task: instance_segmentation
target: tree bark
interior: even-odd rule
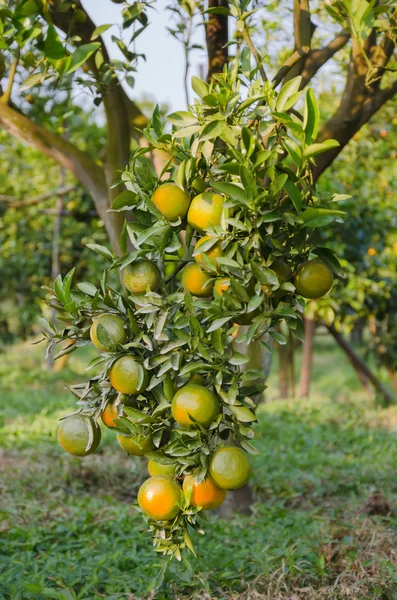
[[[303,347],[302,363],[301,367],[300,382],[300,397],[303,398],[309,397],[310,391],[311,376],[312,372],[313,354],[314,336],[316,324],[314,320],[306,317],[304,318],[305,330],[305,337]]]
[[[205,28],[206,34],[206,42],[208,54],[208,65],[207,80],[210,82],[214,73],[218,73],[222,72],[224,66],[228,61],[228,48],[224,46],[228,41],[228,16],[220,14],[209,14]],[[208,0],[208,8],[223,7],[228,8],[228,0]]]
[[[279,398],[284,399],[288,398],[289,390],[289,354],[287,346],[278,345],[279,367]]]
[[[386,367],[388,373],[393,390],[393,391],[397,398],[397,378],[394,369],[389,366]]]
[[[378,379],[369,368],[365,362],[355,351],[343,336],[337,331],[333,325],[327,327],[334,338],[345,353],[349,361],[355,370],[360,372],[363,376],[367,378],[384,399],[387,404],[393,404],[395,400],[394,396],[389,391]]]

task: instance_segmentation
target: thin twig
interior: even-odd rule
[[[295,51],[287,60],[282,66],[277,73],[273,79],[273,88],[277,87],[278,85],[286,76],[295,65],[310,52],[310,46],[303,46]]]
[[[61,187],[60,188],[29,198],[24,201],[18,200],[19,199],[15,196],[0,195],[0,202],[5,202],[10,203],[11,207],[27,206],[31,206],[52,198],[56,196],[62,196],[67,194],[74,190],[77,187],[74,185],[67,186]]]
[[[187,260],[183,260],[178,266],[172,274],[166,279],[165,280],[165,284],[169,283],[178,273],[189,261]]]
[[[13,62],[11,64],[7,87],[4,93],[0,100],[6,104],[9,104],[11,97],[12,90],[14,82],[20,55],[20,50],[18,46]]]
[[[268,81],[266,73],[263,66],[261,57],[259,53],[254,45],[252,40],[246,27],[244,27],[243,34],[243,38],[248,47],[253,55],[257,64],[260,74],[264,82]]]

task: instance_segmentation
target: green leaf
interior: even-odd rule
[[[319,125],[320,114],[319,109],[315,95],[313,90],[309,88],[306,94],[305,100],[304,115],[303,127],[305,131],[305,135],[306,143],[310,144],[316,139],[318,131]]]
[[[41,73],[35,73],[27,77],[21,85],[20,87],[20,91],[23,91],[32,87],[42,82],[44,78],[44,74],[40,72]]]
[[[184,111],[179,111],[169,115],[166,117],[168,121],[177,126],[184,127],[190,126],[198,123],[198,118],[190,112]]]
[[[235,365],[239,365],[246,364],[249,360],[249,358],[245,355],[241,353],[235,351],[232,355],[228,360],[229,364]]]
[[[191,80],[192,87],[196,94],[201,98],[208,94],[209,90],[208,85],[203,81],[199,78],[195,76],[193,76]]]
[[[221,135],[225,127],[224,121],[210,121],[204,128],[202,132],[199,137],[200,141],[209,140],[213,140]]]
[[[75,72],[78,68],[84,64],[90,56],[100,48],[100,42],[92,42],[94,43],[84,44],[77,48],[72,55],[70,63],[68,67],[65,71],[65,73],[71,73]]]
[[[276,111],[283,111],[288,100],[291,96],[298,92],[301,84],[302,78],[301,76],[297,76],[286,83],[281,89],[277,97],[276,106]]]
[[[239,406],[229,405],[230,411],[235,415],[238,420],[244,423],[247,423],[256,421],[257,419],[256,415],[248,408],[244,406]]]
[[[93,41],[99,37],[111,27],[112,27],[112,24],[104,24],[95,28],[95,29],[92,34],[91,39],[91,41]]]
[[[124,190],[114,199],[111,206],[111,210],[115,211],[119,211],[128,210],[135,206],[137,199],[137,195],[131,191],[127,190]]]
[[[79,282],[76,287],[81,291],[87,295],[92,297],[96,296],[96,295],[98,291],[97,289],[92,283],[88,282]]]
[[[194,125],[180,129],[172,134],[174,138],[181,138],[188,137],[195,134],[201,130],[203,128],[199,125]]]
[[[289,179],[288,178],[284,185],[284,188],[288,195],[292,201],[297,212],[299,213],[301,209],[302,205],[302,200],[300,192],[297,186]]]
[[[64,45],[61,41],[54,26],[50,24],[47,30],[47,34],[44,46],[45,53],[48,58],[54,60],[62,59],[65,55],[65,49]]]
[[[97,244],[86,244],[87,247],[97,253],[109,260],[112,261],[114,260],[114,257],[111,251],[105,247],[101,245]]]
[[[321,227],[329,224],[335,220],[339,216],[346,215],[343,211],[336,210],[332,210],[321,208],[307,208],[301,215],[301,217],[304,222],[306,227],[313,228]]]
[[[269,331],[270,336],[280,345],[284,345],[287,344],[287,338],[282,334],[278,332],[273,331]]]
[[[223,317],[221,318],[215,319],[211,325],[207,329],[207,333],[209,333],[216,330],[220,328],[229,321],[230,321],[231,317]]]
[[[340,143],[336,140],[332,139],[328,139],[321,143],[317,143],[310,145],[304,149],[303,155],[306,159],[327,151],[333,148],[339,147]]]
[[[220,192],[233,199],[245,205],[248,205],[248,200],[247,195],[244,189],[236,185],[229,183],[223,183],[213,182],[212,186],[215,190]]]

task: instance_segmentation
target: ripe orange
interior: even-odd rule
[[[150,437],[129,437],[118,434],[117,436],[117,440],[121,448],[131,455],[138,456],[142,456],[149,452],[153,451],[155,449],[155,445]]]
[[[116,315],[108,314],[102,314],[95,318],[92,323],[90,330],[90,337],[93,344],[102,351],[106,352],[114,350],[118,345],[123,344],[127,336],[123,319]]]
[[[175,221],[179,218],[183,219],[187,214],[191,200],[189,195],[181,188],[177,184],[169,182],[171,183],[165,183],[159,186],[155,191],[152,197],[152,201],[156,208],[170,221]]]
[[[213,287],[213,283],[209,274],[201,270],[197,263],[190,263],[183,268],[181,280],[183,287],[195,296],[204,297],[208,297],[212,295]]]
[[[207,229],[212,226],[216,226],[220,224],[224,201],[221,195],[209,192],[205,192],[194,197],[192,201],[187,215],[188,223],[194,228],[200,231]]]
[[[218,398],[206,387],[196,384],[188,383],[177,391],[172,401],[171,409],[173,417],[178,424],[184,428],[188,428],[196,422],[207,429],[211,423],[220,414],[220,406]],[[189,417],[193,417],[194,421]]]
[[[219,241],[215,244],[208,250],[203,253],[196,254],[194,257],[198,265],[203,269],[205,269],[203,258],[203,254],[213,261],[217,258],[223,256],[223,252],[221,246],[221,242]],[[196,252],[203,243],[209,240],[214,239],[210,236],[205,236],[198,240],[195,246],[194,251]],[[217,266],[216,261],[214,266]]]
[[[216,486],[209,477],[199,483],[197,481],[196,476],[192,474],[185,477],[183,483],[183,489],[185,493],[191,491],[190,502],[191,506],[199,506],[206,510],[210,510],[218,507],[222,504],[226,497],[227,491]]]
[[[149,377],[147,372],[140,363],[138,363],[132,355],[124,355],[114,362],[110,370],[109,376],[110,382],[114,389],[124,394],[133,395],[141,392],[145,390],[148,384]]]
[[[159,287],[161,279],[161,275],[159,270],[156,265],[147,259],[140,259],[135,262],[126,266],[123,270],[123,283],[127,290],[134,294],[144,294],[148,287],[151,291],[155,291]]]
[[[73,415],[62,420],[59,426],[58,433],[58,440],[61,447],[69,453],[73,455],[82,457],[90,454],[95,451],[99,444],[101,439],[101,431],[97,423],[91,417],[80,415]]]
[[[101,416],[101,419],[104,424],[105,425],[109,428],[117,428],[117,426],[114,422],[114,419],[118,418],[118,405],[115,405],[115,401],[111,402],[108,402]]]
[[[215,450],[210,459],[209,468],[209,475],[217,486],[224,489],[236,489],[241,487],[248,482],[251,472],[251,462],[247,453],[237,447],[222,447]]]
[[[167,521],[175,518],[181,510],[180,506],[182,497],[182,492],[181,488],[174,478],[165,476],[156,476],[150,478],[143,483],[138,492],[138,503],[142,510],[144,510],[148,516],[158,521]]]
[[[300,265],[297,270],[295,276],[295,285],[297,293],[302,296],[309,299],[316,299],[321,297],[328,293],[331,289],[333,284],[333,274],[330,268],[322,261],[317,259],[314,259]]]
[[[377,252],[376,248],[372,247],[370,247],[369,249],[368,247],[367,254],[370,256],[374,256],[378,253]]]
[[[229,288],[230,284],[230,279],[225,277],[226,278],[217,279],[214,284],[214,290],[216,290],[218,294],[222,295],[224,291],[225,291]]]
[[[151,476],[165,475],[166,476],[174,476],[176,471],[176,464],[162,464],[151,459],[148,459],[148,471]]]

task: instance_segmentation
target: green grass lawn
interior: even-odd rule
[[[56,443],[57,419],[74,408],[74,400],[64,389],[64,382],[83,381],[88,354],[72,355],[66,368],[61,374],[47,373],[42,367],[43,348],[27,344],[15,346],[0,356],[0,598],[9,600],[53,598],[62,600],[125,599],[238,599],[298,600],[325,599],[397,599],[397,520],[394,509],[397,504],[397,407],[382,408],[367,400],[346,361],[328,338],[318,339],[311,401],[277,401],[277,374],[271,374],[266,403],[261,408],[258,428],[261,434],[253,479],[256,500],[252,514],[225,521],[210,515],[205,536],[194,540],[199,557],[168,565],[153,551],[141,517],[130,506],[147,471],[143,460],[125,457],[110,430],[104,431],[102,444],[96,454],[80,460],[64,453]],[[163,574],[163,586],[155,589]]]

